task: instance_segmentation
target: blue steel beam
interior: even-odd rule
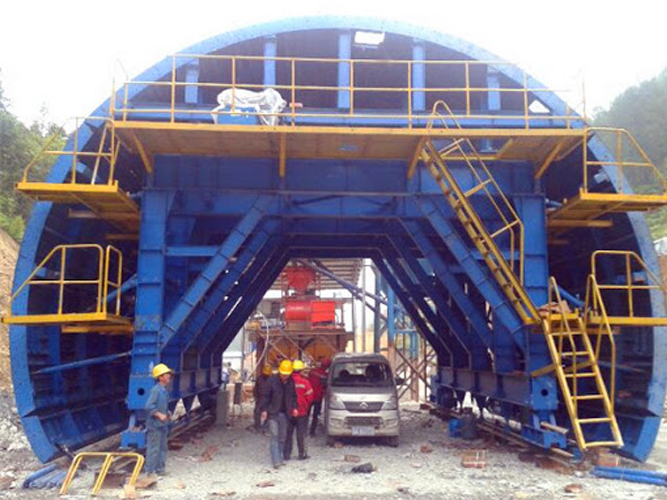
[[[229,234],[216,253],[210,260],[206,267],[189,287],[163,324],[159,332],[159,341],[162,346],[166,345],[173,336],[177,334],[184,323],[190,316],[198,303],[209,290],[216,280],[225,269],[231,259],[262,219],[272,198],[265,196],[259,196],[251,209],[241,220],[230,235]]]
[[[462,239],[452,225],[442,213],[437,205],[430,200],[418,200],[417,202],[428,220],[447,246],[451,253],[468,275],[473,286],[475,286],[485,298],[494,312],[494,316],[504,325],[522,351],[527,354],[527,344],[526,340],[527,330],[492,276],[474,256],[470,248]]]
[[[467,322],[465,317],[459,310],[455,310],[449,302],[434,285],[422,266],[412,254],[407,251],[406,241],[398,237],[389,237],[395,249],[409,268],[415,277],[422,285],[424,292],[433,300],[437,312],[447,323],[454,334],[466,345],[466,349],[471,355],[471,369],[482,369],[491,366],[488,350],[491,346],[486,344],[484,338]],[[490,339],[491,333],[487,326],[486,339]]]
[[[417,222],[413,220],[406,220],[401,222],[403,223],[407,233],[420,249],[424,258],[428,261],[432,268],[438,279],[448,291],[458,306],[479,336],[483,338],[487,346],[492,346],[493,340],[493,334],[490,330],[486,319],[467,295],[463,286],[435,248]]]
[[[234,310],[224,322],[219,325],[218,334],[212,343],[207,348],[212,354],[213,358],[220,356],[234,338],[250,315],[255,309],[261,301],[265,294],[276,280],[289,261],[289,254],[287,250],[283,250],[262,272],[253,283],[249,286]]]
[[[425,300],[426,293],[420,283],[416,283],[408,274],[399,260],[388,247],[384,247],[380,250],[386,264],[404,290],[409,293],[413,303],[432,327],[432,329],[438,341],[447,346],[448,350],[452,355],[454,365],[466,366],[470,368],[472,355],[467,345],[458,338],[452,331],[451,325],[437,312]]]
[[[225,300],[219,307],[203,328],[197,338],[194,346],[200,353],[206,351],[208,346],[215,336],[220,326],[228,315],[233,309],[237,303],[249,289],[256,278],[266,272],[265,270],[269,269],[275,259],[284,251],[283,247],[285,243],[279,243],[274,246],[266,246],[260,251],[259,258],[255,259],[253,262],[238,280],[238,281]]]
[[[412,299],[409,293],[401,286],[385,263],[382,256],[379,251],[373,254],[372,258],[373,262],[380,271],[398,298],[403,308],[407,313],[415,326],[438,354],[440,359],[444,359],[445,355],[449,358],[450,366],[453,362],[452,351],[441,340],[425,321],[420,314],[416,306],[412,304]]]
[[[146,190],[143,194],[138,258],[137,263],[137,283],[134,328],[130,378],[128,393],[128,409],[133,410],[142,410],[153,382],[150,372],[151,363],[156,364],[159,360],[158,332],[162,324],[165,280],[165,263],[164,248],[166,247],[167,221],[173,200],[173,192],[157,190]]]
[[[277,226],[275,221],[265,221],[251,236],[247,248],[241,249],[238,257],[225,274],[218,278],[213,290],[198,304],[190,318],[182,328],[181,334],[174,338],[178,344],[181,352],[186,352],[198,334],[214,314],[247,266],[257,254],[269,241]],[[275,243],[275,237],[271,243]]]

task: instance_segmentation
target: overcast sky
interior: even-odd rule
[[[637,0],[630,2],[587,0],[562,0],[557,2],[497,0],[469,0],[428,2],[387,0],[326,0],[267,2],[191,0],[185,1],[119,0],[106,2],[70,0],[51,1],[5,0],[0,19],[0,66],[2,81],[13,112],[27,123],[36,118],[42,105],[48,106],[50,119],[59,123],[70,117],[87,115],[110,94],[113,74],[118,81],[124,79],[123,70],[133,76],[162,58],[210,36],[238,27],[287,17],[334,14],[339,15],[380,16],[426,26],[463,38],[523,67],[550,88],[574,88],[584,79],[589,112],[598,106],[605,107],[624,89],[654,76],[667,66],[667,4],[659,0]],[[576,107],[578,96],[569,99]]]

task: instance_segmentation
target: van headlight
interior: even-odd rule
[[[338,410],[345,410],[345,406],[342,400],[338,397],[334,396],[329,401],[329,409]]]
[[[397,410],[397,400],[396,398],[392,396],[391,398],[384,402],[383,407],[382,405],[382,410]]]

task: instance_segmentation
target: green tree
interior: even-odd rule
[[[667,68],[656,77],[629,88],[615,98],[608,110],[597,110],[594,119],[594,125],[618,127],[626,129],[632,134],[646,152],[663,176],[667,177]],[[655,239],[667,236],[667,209],[663,209],[647,214],[647,220]],[[655,192],[658,187],[655,178],[644,175],[631,178],[634,183],[635,190],[639,192]]]
[[[15,184],[22,178],[24,169],[29,163],[41,150],[43,146],[53,133],[62,134],[52,123],[39,121],[27,128],[10,110],[10,106],[0,80],[0,227],[10,234],[14,238],[18,240],[22,238],[26,222],[30,214],[32,203],[30,199],[16,192],[14,188]],[[48,171],[52,163],[53,159],[49,157],[39,159],[31,173],[33,178],[42,179]],[[64,138],[58,137],[56,143],[56,147],[62,144]]]

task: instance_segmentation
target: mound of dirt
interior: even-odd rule
[[[19,245],[8,235],[4,231],[0,230],[0,316],[4,315],[8,310],[14,271],[18,255]],[[9,355],[9,348],[8,329],[6,325],[0,324],[0,390],[11,394],[12,390]]]

